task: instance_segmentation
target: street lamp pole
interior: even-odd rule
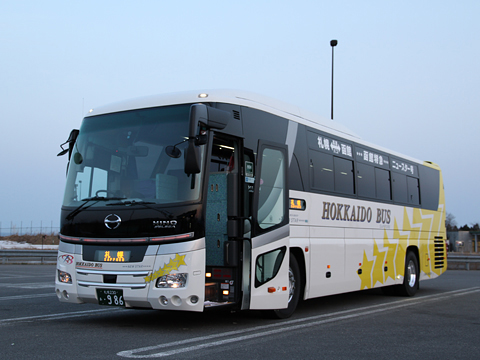
[[[332,48],[332,71],[331,90],[331,120],[333,120],[333,96],[334,78],[334,47],[337,46],[338,42],[337,40],[332,40],[331,39],[330,44]]]

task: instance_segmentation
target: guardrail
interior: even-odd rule
[[[0,252],[1,264],[24,263],[35,263],[40,262],[41,264],[52,263],[56,263],[58,250],[18,250],[2,249]]]
[[[40,262],[41,264],[50,263],[56,263],[58,250],[10,250],[0,249],[0,255],[1,263],[3,264]],[[454,265],[455,269],[460,269],[471,270],[470,264],[474,264],[471,268],[480,270],[480,255],[472,255],[464,254],[448,253],[447,260],[449,268]]]
[[[461,269],[462,264],[465,270],[470,270],[470,264],[473,264],[473,270],[480,270],[480,255],[457,254],[453,253],[447,253],[447,260],[448,268],[455,269]]]

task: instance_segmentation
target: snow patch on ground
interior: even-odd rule
[[[35,245],[27,243],[22,243],[13,241],[5,240],[0,240],[0,249],[20,249],[31,250],[35,249],[44,250],[56,250],[58,249],[58,245]]]

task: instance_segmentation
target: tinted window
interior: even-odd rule
[[[361,163],[357,163],[357,187],[358,195],[364,197],[375,198],[376,195],[375,190],[375,167],[367,165]]]
[[[408,198],[408,202],[415,205],[419,205],[420,203],[419,188],[419,184],[418,179],[411,177],[407,176],[407,182]]]
[[[261,154],[262,158],[261,169],[260,173],[261,177],[261,182],[259,190],[258,221],[260,228],[265,229],[281,223],[285,218],[287,210],[285,200],[285,189],[286,181],[285,160],[283,152],[279,150],[266,148]]]
[[[285,256],[286,251],[286,247],[282,247],[282,248],[271,251],[258,256],[256,261],[255,280],[255,287],[258,287],[262,285],[272,279],[276,276],[279,270]]]
[[[407,178],[405,175],[396,173],[392,173],[393,198],[395,202],[407,203],[407,182],[406,178]]]
[[[353,165],[353,161],[337,157],[334,157],[335,191],[347,194],[354,194],[354,180]]]
[[[172,203],[197,200],[201,193],[201,175],[188,177],[184,170],[185,163],[184,156],[188,143],[183,141],[188,132],[190,105],[180,105],[125,111],[88,117],[83,120],[69,167],[64,202],[65,206],[80,206],[83,200],[96,196],[116,199],[111,200],[118,203],[118,198],[158,204]],[[179,153],[178,157],[168,155],[166,149],[175,147]],[[98,201],[87,206],[102,206],[111,205],[104,201]],[[199,148],[202,161],[205,146]]]
[[[421,200],[422,208],[433,210],[437,210],[438,208],[439,199],[440,175],[438,170],[425,166],[419,166],[420,179],[421,196]]]
[[[385,200],[391,200],[392,198],[391,192],[390,173],[389,171],[377,168],[375,168],[375,176],[376,192],[376,196],[378,199]]]
[[[326,154],[316,151],[310,150],[310,184],[312,188],[317,189],[330,191],[334,191],[335,187],[334,184],[333,159],[333,155]]]

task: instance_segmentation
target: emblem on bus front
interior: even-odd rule
[[[119,227],[121,223],[121,219],[118,215],[114,214],[110,214],[105,217],[104,222],[105,226],[109,229],[113,230]]]
[[[177,220],[161,220],[155,221],[154,219],[153,224],[154,228],[175,228],[177,224]]]

